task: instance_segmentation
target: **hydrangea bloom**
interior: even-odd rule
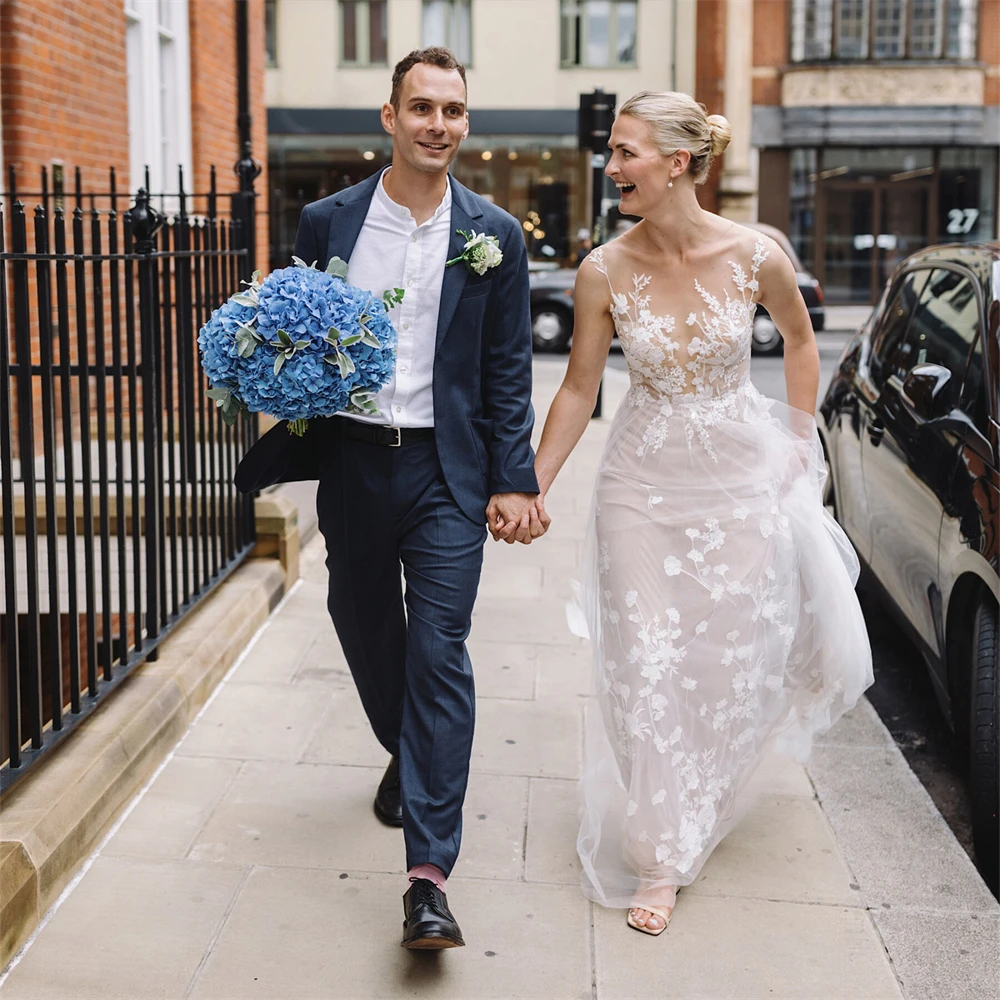
[[[230,299],[213,312],[208,322],[199,333],[198,342],[202,355],[202,365],[209,382],[216,387],[236,387],[238,383],[239,358],[236,345],[236,335],[241,325],[250,323],[258,313],[252,306],[242,305]]]
[[[303,265],[274,270],[262,283],[255,274],[252,284],[216,311],[199,335],[204,370],[213,387],[210,393],[230,421],[242,408],[294,422],[298,431],[309,418],[331,415],[337,411],[372,412],[374,395],[393,377],[396,335],[381,298],[345,282],[346,266],[335,259],[325,273]]]

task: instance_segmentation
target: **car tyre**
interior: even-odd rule
[[[561,352],[566,350],[572,333],[571,319],[565,311],[551,306],[541,306],[531,312],[533,346],[537,351]]]
[[[777,327],[769,315],[763,312],[758,312],[754,318],[752,332],[752,352],[757,355],[764,356],[774,356],[783,354],[783,340]]]
[[[997,818],[1000,807],[1000,675],[998,663],[998,608],[984,596],[980,601],[973,620],[971,651],[971,688],[969,729],[970,749],[970,791],[972,802],[973,839],[980,872],[995,894],[1000,883],[1000,823]]]

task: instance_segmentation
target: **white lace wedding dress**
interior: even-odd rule
[[[822,505],[823,457],[813,417],[760,395],[749,379],[750,349],[758,270],[767,253],[760,240],[749,266],[723,261],[703,279],[716,289],[653,288],[647,275],[616,276],[599,248],[584,263],[609,277],[613,319],[629,368],[631,388],[614,417],[598,473],[580,595],[594,654],[594,694],[588,709],[579,851],[586,895],[607,906],[628,907],[640,892],[647,903],[673,906],[674,886],[689,885],[747,805],[746,785],[763,753],[773,747],[803,759],[814,736],[827,730],[873,681],[866,627],[853,589],[860,566],[847,538]],[[653,306],[677,308],[678,320]]]

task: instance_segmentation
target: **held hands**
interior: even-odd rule
[[[545,510],[543,496],[529,493],[505,493],[492,495],[486,511],[488,528],[495,541],[502,540],[512,545],[515,541],[529,545],[533,539],[540,537],[547,531],[551,521]]]

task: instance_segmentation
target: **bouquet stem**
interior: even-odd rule
[[[302,438],[308,427],[308,419],[302,418],[288,421],[288,427],[289,433]]]

